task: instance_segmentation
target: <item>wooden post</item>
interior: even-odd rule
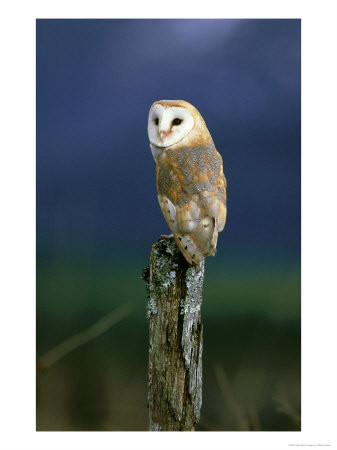
[[[149,384],[148,401],[150,422],[149,431],[193,431],[200,418],[200,413],[202,398],[202,329],[201,316],[202,292],[204,273],[204,261],[197,268],[188,264],[177,247],[172,236],[161,240],[152,246],[149,266],[142,272],[147,285],[148,299],[148,316],[150,324],[149,341]]]

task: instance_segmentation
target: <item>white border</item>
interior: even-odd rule
[[[222,2],[210,0],[201,3],[172,0],[161,4],[157,1],[120,2],[102,1],[41,1],[4,1],[1,6],[1,125],[1,158],[0,171],[2,220],[1,225],[1,338],[0,427],[0,447],[4,449],[65,450],[99,450],[115,448],[155,448],[166,449],[186,447],[195,449],[213,447],[232,450],[241,449],[277,450],[286,448],[291,444],[303,445],[326,444],[336,447],[336,341],[336,260],[337,242],[336,185],[337,63],[336,2],[332,0],[309,1],[287,0],[278,1],[240,0]],[[149,433],[35,432],[35,265],[35,49],[35,18],[61,18],[168,17],[205,18],[302,18],[302,175],[302,324],[302,395],[302,432],[247,432]]]

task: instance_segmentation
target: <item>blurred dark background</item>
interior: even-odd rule
[[[156,201],[155,166],[147,139],[147,114],[152,102],[161,99],[185,99],[199,109],[222,156],[228,184],[228,219],[224,232],[220,234],[217,257],[207,259],[202,313],[204,326],[204,381],[202,416],[198,430],[299,430],[300,426],[300,173],[301,164],[300,105],[300,20],[40,20],[37,25],[37,358],[71,336],[84,330],[106,314],[124,304],[131,305],[132,312],[100,336],[68,354],[44,371],[37,371],[37,430],[147,430],[147,383],[148,331],[145,284],[140,278],[143,267],[147,265],[151,246],[161,234],[170,233]]]

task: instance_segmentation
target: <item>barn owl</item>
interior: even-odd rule
[[[150,109],[148,120],[148,134],[152,153],[156,163],[156,174],[157,190],[160,207],[165,219],[171,230],[178,246],[185,258],[190,264],[197,265],[207,256],[215,254],[218,237],[218,233],[224,229],[227,211],[226,204],[226,180],[223,173],[222,159],[215,147],[211,136],[201,115],[194,106],[184,100],[163,100],[153,103]]]

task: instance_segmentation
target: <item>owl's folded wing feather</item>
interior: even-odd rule
[[[221,170],[218,179],[218,189],[212,187],[208,180],[208,174],[201,173],[196,170],[189,173],[182,173],[174,162],[169,157],[157,168],[157,183],[159,203],[165,219],[173,233],[178,246],[189,263],[197,264],[208,255],[215,255],[218,233],[224,228],[226,217],[226,182]],[[209,186],[209,190],[199,188],[198,185]]]
[[[205,256],[215,254],[219,229],[218,224],[218,220],[212,212],[214,208],[221,217],[220,221],[224,224],[225,221],[226,209],[218,199],[215,199],[211,208],[208,204],[208,208],[203,205],[206,201],[200,200],[201,208],[193,199],[182,206],[174,206],[172,202],[168,197],[158,194],[159,203],[164,216],[174,236],[178,246],[190,264],[194,263],[197,264],[204,259]]]

